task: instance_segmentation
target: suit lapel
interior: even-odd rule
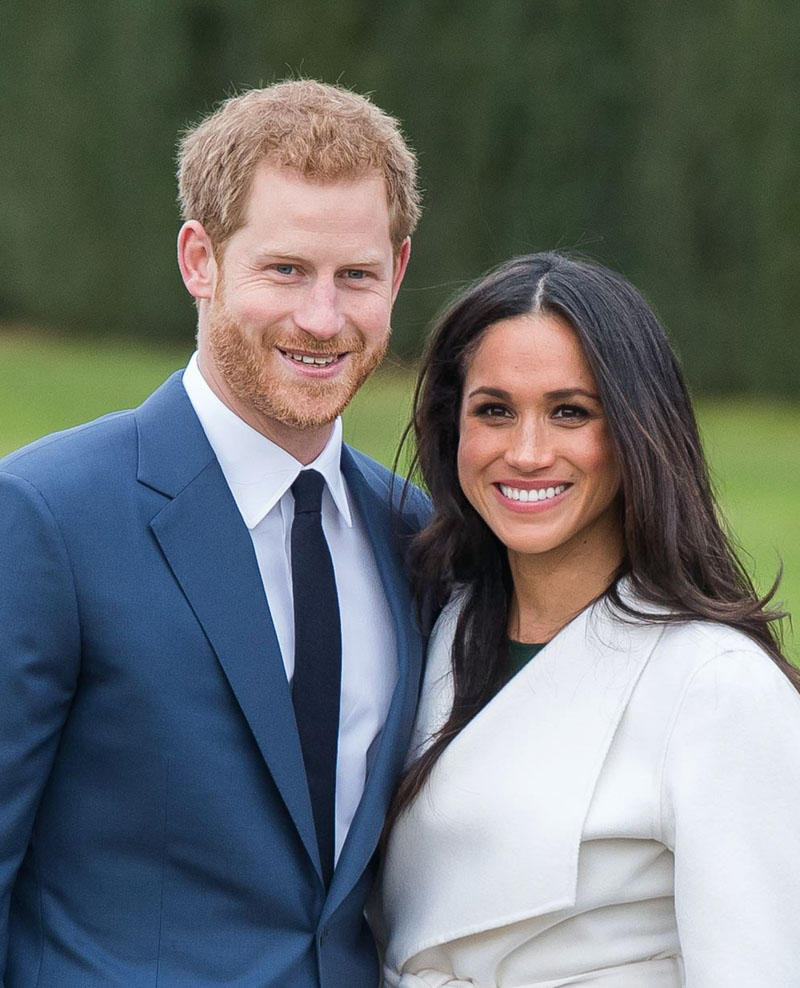
[[[252,542],[209,444],[176,374],[138,410],[140,482],[166,495],[169,499],[151,521],[151,529],[215,653],[304,844],[315,864],[319,867],[314,826],[288,684],[274,627],[270,616]]]
[[[400,515],[390,509],[389,493],[382,480],[373,485],[359,466],[352,452],[345,445],[342,450],[342,469],[356,509],[367,531],[393,619],[397,652],[398,679],[383,730],[374,743],[370,756],[364,792],[337,864],[323,916],[323,921],[334,912],[363,872],[376,848],[392,793],[404,760],[418,696],[423,656],[423,646],[400,546]]]

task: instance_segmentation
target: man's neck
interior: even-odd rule
[[[198,352],[197,359],[198,369],[208,386],[222,403],[239,418],[252,428],[283,449],[305,466],[319,456],[330,438],[333,428],[333,421],[317,427],[301,429],[287,425],[271,417],[262,415],[235,397],[217,372],[202,359],[202,355]]]

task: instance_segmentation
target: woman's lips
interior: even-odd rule
[[[501,503],[513,510],[529,512],[545,510],[550,507],[554,506],[561,501],[572,485],[567,482],[549,479],[540,481],[503,481],[493,484]]]

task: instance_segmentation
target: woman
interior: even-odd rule
[[[603,268],[550,253],[517,258],[480,281],[450,308],[434,333],[415,398],[414,427],[421,470],[436,512],[416,545],[415,565],[421,592],[449,599],[433,634],[412,762],[392,812],[375,926],[385,945],[385,984],[406,987],[552,988],[575,984],[619,988],[788,988],[800,984],[800,705],[798,672],[782,657],[769,625],[775,616],[757,596],[718,523],[694,415],[678,365],[655,315],[630,283]]]

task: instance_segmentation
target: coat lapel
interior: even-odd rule
[[[582,613],[549,643],[463,730],[439,758],[426,788],[393,829],[385,867],[383,910],[393,933],[391,964],[397,967],[426,947],[569,907],[575,903],[579,847],[592,796],[617,726],[662,629],[654,624],[615,621],[602,601]],[[430,654],[417,740],[422,742],[442,724],[451,707],[450,649],[458,606],[444,614]]]
[[[393,791],[405,757],[418,696],[423,656],[423,644],[417,621],[415,607],[407,580],[400,542],[402,537],[400,514],[390,507],[390,495],[382,478],[372,484],[346,445],[342,451],[342,469],[356,509],[367,531],[393,619],[398,660],[398,679],[384,727],[374,743],[370,757],[364,792],[337,864],[323,916],[323,921],[333,913],[360,877],[376,848]]]
[[[312,814],[288,684],[251,540],[216,459],[181,384],[179,375],[174,375],[136,412],[139,431],[139,481],[170,498],[151,520],[151,529],[220,663],[310,857],[319,866]]]

